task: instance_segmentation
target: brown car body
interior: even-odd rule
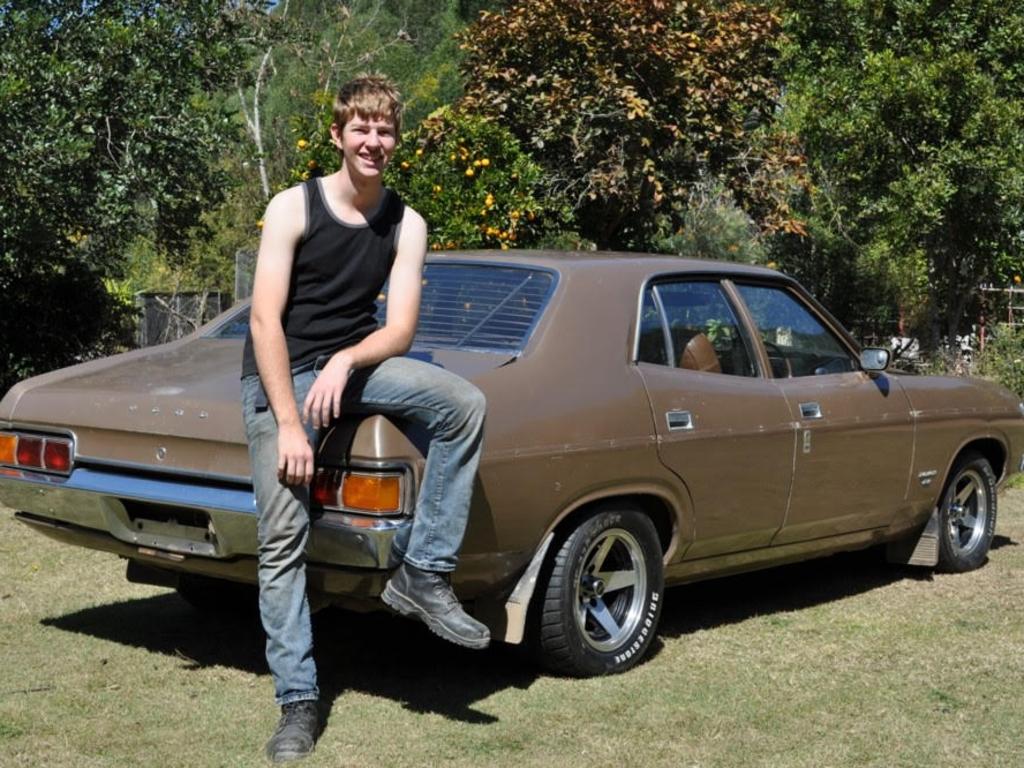
[[[550,298],[520,351],[416,347],[420,355],[474,381],[488,398],[486,443],[455,584],[460,597],[506,641],[516,643],[542,610],[558,630],[557,606],[578,613],[577,634],[587,633],[586,596],[575,590],[560,604],[551,583],[553,560],[573,556],[571,534],[603,510],[627,509],[650,520],[659,550],[641,601],[659,600],[660,580],[670,585],[889,542],[895,558],[935,564],[923,544],[941,542],[943,498],[965,458],[981,456],[999,481],[1019,469],[1024,449],[1024,420],[1018,398],[994,384],[973,379],[914,376],[858,369],[793,377],[789,362],[779,372],[778,345],[765,343],[737,286],[773,286],[805,307],[855,362],[862,350],[796,282],[770,269],[667,257],[599,254],[469,252],[431,256],[431,264],[495,265],[540,270],[553,277]],[[236,307],[186,339],[56,371],[19,383],[0,402],[0,428],[13,433],[71,436],[75,469],[67,476],[11,465],[0,469],[0,499],[24,521],[58,540],[112,552],[130,560],[132,578],[172,584],[179,573],[254,583],[257,550],[248,458],[239,404],[240,340],[216,337],[245,307]],[[310,589],[330,601],[357,608],[375,607],[388,571],[388,546],[397,526],[408,525],[422,456],[416,437],[380,416],[356,421],[344,418],[322,441],[317,464],[396,473],[402,477],[402,510],[388,517],[328,509],[315,521],[309,549]],[[745,376],[639,361],[638,347],[647,286],[666,282],[715,282],[741,326],[754,375]],[[657,621],[657,610],[640,610],[635,631],[614,647],[583,643],[584,651],[606,660],[602,665],[554,664],[580,674],[625,668],[640,657],[649,634],[640,623]],[[975,471],[977,489],[994,524],[994,489]],[[642,531],[615,541],[635,555]],[[573,617],[563,617],[561,629],[572,638]]]

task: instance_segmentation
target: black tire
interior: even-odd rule
[[[216,614],[246,614],[258,610],[258,589],[255,585],[247,584],[193,574],[183,573],[179,575],[176,590],[179,596],[197,610],[203,613]]]
[[[555,673],[583,677],[621,672],[633,666],[644,656],[654,639],[661,611],[663,592],[662,550],[652,521],[644,514],[634,509],[604,509],[581,521],[556,551],[540,595],[540,617],[533,627],[536,634],[534,645],[542,664]]]
[[[995,529],[997,513],[996,476],[988,460],[978,453],[968,452],[959,457],[953,466],[939,505],[939,553],[937,569],[946,572],[967,572],[978,568],[986,562]]]

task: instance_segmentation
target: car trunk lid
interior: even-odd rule
[[[76,439],[77,462],[119,463],[150,467],[159,471],[197,472],[227,480],[247,480],[249,468],[244,426],[239,402],[241,345],[238,339],[194,338],[84,364],[48,374],[17,384],[0,404],[0,419],[22,427],[73,432]],[[514,356],[506,353],[418,349],[409,355],[470,378],[514,360]]]

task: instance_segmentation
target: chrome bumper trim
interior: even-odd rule
[[[193,557],[222,559],[257,555],[255,498],[250,488],[221,487],[79,467],[66,477],[0,467],[0,504],[44,518],[109,533],[118,540],[135,547],[160,549]],[[307,552],[309,561],[344,567],[384,569],[388,568],[392,541],[398,532],[411,526],[411,518],[374,519],[327,511],[313,521]],[[179,508],[205,513],[209,520],[205,528],[164,519],[147,520],[144,508],[147,504]],[[130,516],[125,502],[143,505]]]
[[[80,468],[73,471],[65,487],[71,489],[114,496],[137,501],[250,514],[256,515],[255,499],[252,490],[213,487],[188,483]]]

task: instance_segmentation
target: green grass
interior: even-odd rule
[[[1023,766],[1024,682],[1024,490],[1012,489],[1003,496],[995,549],[986,568],[962,576],[888,567],[877,550],[669,590],[655,653],[625,676],[574,681],[542,675],[508,647],[473,653],[448,645],[414,624],[389,616],[323,612],[315,618],[316,648],[329,719],[315,755],[302,766],[670,766],[674,768]],[[53,543],[14,521],[8,510],[0,515],[0,766],[246,766],[263,764],[262,747],[277,720],[258,622],[252,612],[222,617],[202,617],[167,590],[128,584],[118,559]]]

